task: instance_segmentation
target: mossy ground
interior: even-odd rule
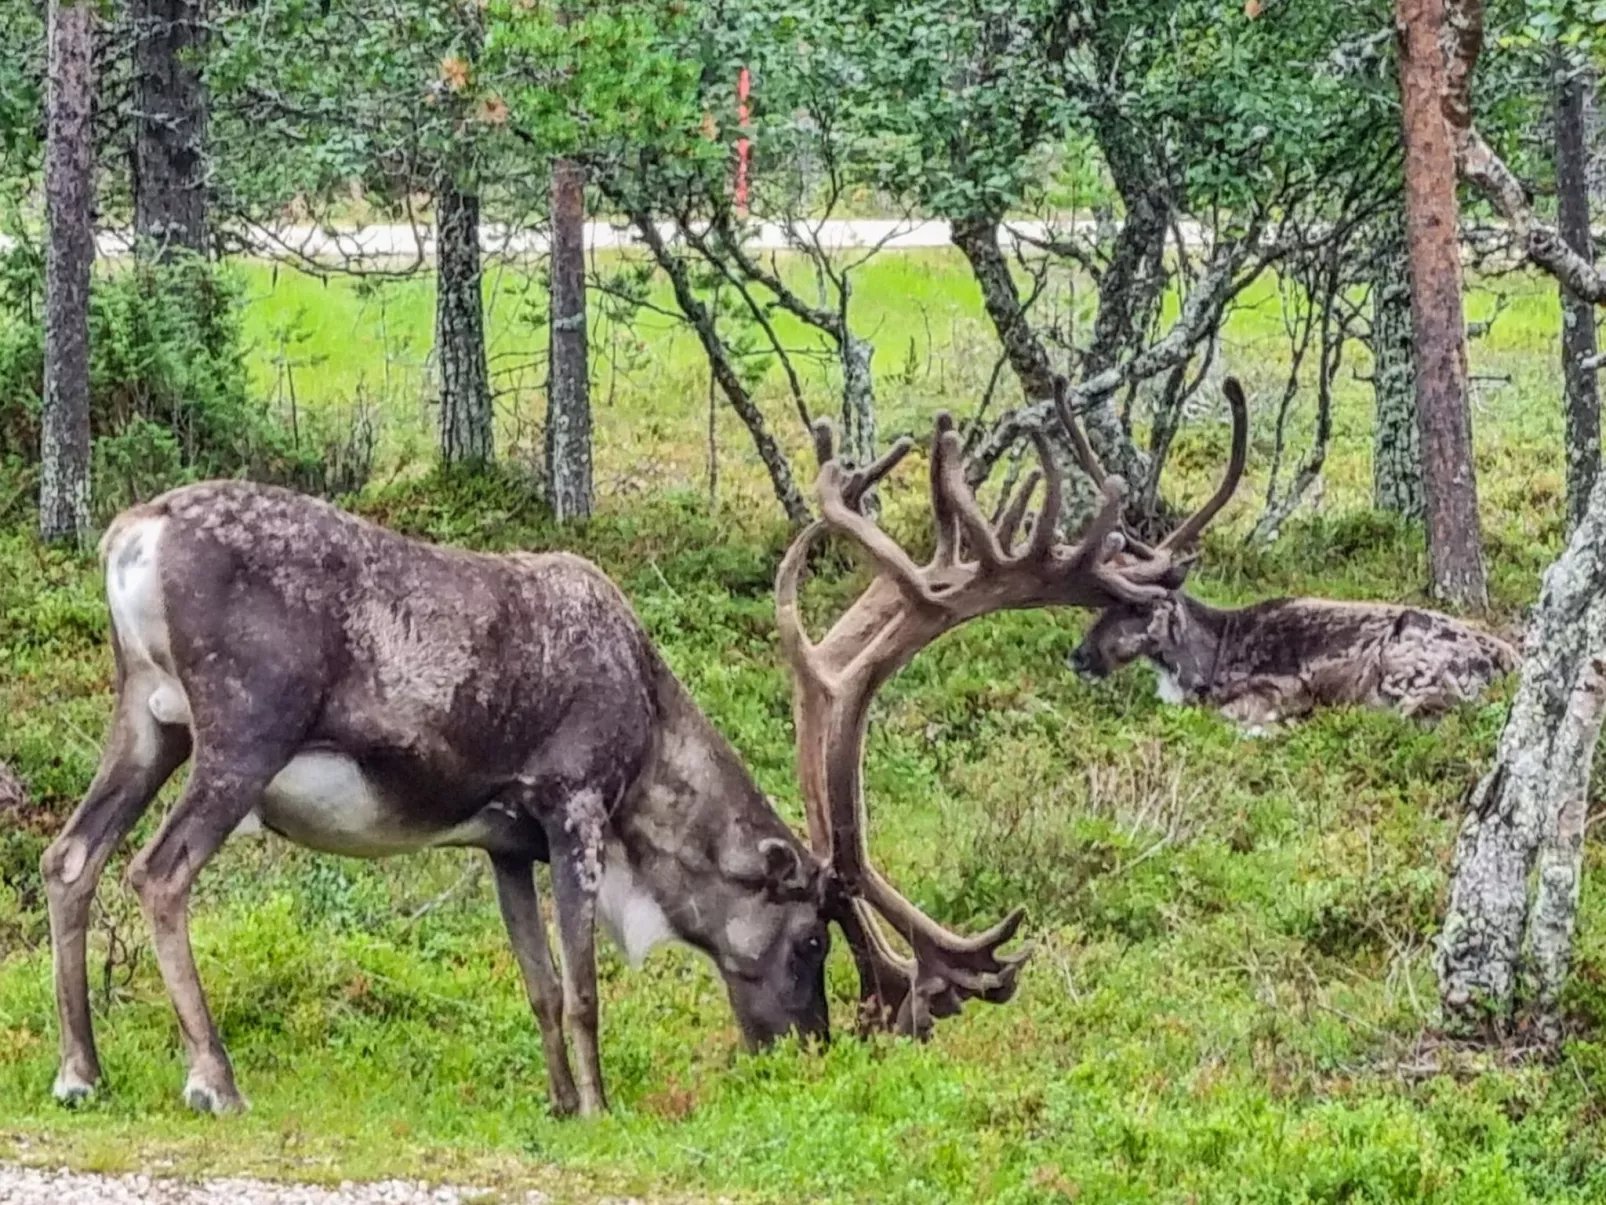
[[[0,535],[0,755],[28,778],[35,804],[0,831],[0,1157],[106,1167],[235,1170],[328,1180],[396,1174],[584,1196],[594,1190],[695,1198],[1057,1201],[1592,1201],[1606,1198],[1606,941],[1600,894],[1587,879],[1570,1011],[1576,1035],[1551,1063],[1420,1053],[1433,1016],[1432,949],[1459,800],[1490,756],[1508,691],[1428,728],[1392,715],[1338,709],[1270,739],[1243,740],[1212,714],[1159,706],[1147,670],[1084,686],[1063,665],[1088,618],[1062,610],[994,616],[944,638],[885,689],[874,714],[867,767],[875,853],[893,879],[944,921],[973,927],[1024,901],[1036,952],[1016,1001],[943,1022],[933,1043],[839,1040],[825,1053],[740,1054],[717,977],[694,954],[665,949],[637,973],[603,956],[604,1059],[616,1112],[595,1124],[547,1118],[540,1045],[477,858],[451,851],[374,865],[315,856],[272,839],[235,842],[203,877],[193,912],[198,959],[252,1112],[217,1123],[184,1112],[177,1035],[136,907],[113,867],[95,921],[93,988],[108,1089],[86,1110],[64,1114],[49,1101],[55,1030],[36,855],[89,780],[111,693],[104,607],[92,557],[41,549],[20,523]],[[770,582],[787,535],[736,424],[720,418],[721,490],[712,510],[705,494],[707,377],[686,343],[650,324],[598,384],[600,516],[580,530],[555,530],[515,474],[465,480],[420,473],[429,420],[416,386],[430,321],[427,283],[406,283],[376,294],[252,268],[259,380],[273,387],[275,332],[300,310],[298,405],[337,408],[363,392],[388,416],[385,475],[357,505],[402,530],[483,547],[570,547],[598,561],[625,589],[676,670],[794,821],[789,685],[775,646]],[[1195,588],[1222,602],[1290,592],[1417,600],[1424,573],[1420,533],[1368,513],[1369,392],[1345,374],[1324,492],[1269,548],[1242,544],[1263,486],[1269,422],[1258,416],[1252,479],[1208,543]],[[1555,295],[1534,282],[1504,282],[1519,296],[1474,350],[1475,369],[1511,375],[1477,394],[1478,455],[1498,623],[1515,624],[1561,539],[1561,470]],[[882,431],[921,430],[938,404],[967,414],[984,387],[994,356],[968,283],[947,255],[888,256],[864,278],[858,305],[881,308]],[[1228,362],[1267,397],[1282,357],[1270,292],[1232,320]],[[1191,427],[1178,453],[1175,495],[1202,497],[1224,454],[1225,430],[1214,421]],[[886,490],[888,524],[916,543],[923,538],[919,464]],[[518,456],[537,402],[528,378],[502,399],[503,441]],[[539,351],[520,328],[511,289],[492,305],[496,354]],[[850,1025],[856,984],[840,945],[829,967],[837,1028]],[[810,587],[821,616],[859,580],[844,558]],[[762,396],[790,447],[803,437],[774,378]]]

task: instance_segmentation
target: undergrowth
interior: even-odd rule
[[[1244,740],[1211,713],[1159,705],[1146,668],[1087,686],[1064,665],[1088,619],[1075,611],[1012,612],[966,626],[927,650],[881,692],[872,716],[866,775],[874,852],[887,874],[933,915],[973,928],[1024,902],[1033,954],[1016,1000],[943,1021],[930,1045],[851,1038],[856,979],[839,944],[828,969],[838,1040],[825,1052],[740,1053],[718,977],[694,953],[663,949],[638,973],[603,953],[603,1055],[616,1113],[593,1124],[548,1119],[540,1043],[477,856],[442,850],[387,864],[323,858],[267,837],[232,841],[199,883],[193,926],[202,975],[253,1111],[218,1123],[186,1114],[175,1025],[118,859],[103,883],[92,943],[92,990],[108,1088],[81,1113],[62,1113],[48,1100],[56,1040],[37,854],[89,781],[111,696],[104,607],[92,557],[40,548],[17,517],[0,532],[0,756],[28,781],[32,804],[0,825],[0,1156],[93,1167],[256,1172],[310,1180],[403,1174],[588,1200],[593,1191],[672,1197],[905,1201],[1582,1202],[1606,1199],[1606,933],[1599,894],[1586,878],[1570,1007],[1573,1037],[1551,1063],[1426,1050],[1434,1016],[1431,955],[1461,794],[1489,760],[1511,686],[1432,725],[1344,708],[1263,740]],[[358,496],[355,506],[403,532],[490,549],[572,547],[619,581],[674,668],[792,823],[802,820],[792,766],[789,686],[775,642],[771,579],[788,535],[750,474],[714,511],[694,484],[607,497],[601,516],[574,530],[552,526],[520,471],[398,480]],[[1240,543],[1253,507],[1241,501],[1208,542],[1194,587],[1223,604],[1288,592],[1420,600],[1421,533],[1331,501],[1292,520],[1270,548]],[[1498,624],[1514,628],[1559,540],[1558,452],[1538,446],[1532,410],[1512,404],[1485,418],[1480,457]],[[816,625],[863,581],[862,570],[838,548],[816,565],[806,603]],[[924,505],[917,457],[882,493],[888,525],[917,544]],[[1332,495],[1356,497],[1358,437],[1334,450]],[[1182,490],[1202,496],[1215,461],[1183,458]],[[601,443],[604,478],[633,454]]]

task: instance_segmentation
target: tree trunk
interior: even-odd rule
[[[135,0],[132,13],[135,35],[134,58],[134,170],[135,234],[151,242],[158,258],[165,259],[178,247],[197,253],[205,252],[207,208],[205,170],[206,107],[202,84],[192,58],[205,36],[197,0]]]
[[[953,223],[951,239],[966,257],[982,293],[985,308],[1008,361],[1029,401],[1051,406],[1054,395],[1054,370],[1043,344],[1032,329],[1007,262],[998,244],[999,220],[989,215],[979,215]],[[1130,482],[1147,480],[1147,460],[1125,433],[1108,396],[1081,416],[1091,445],[1106,471],[1122,474]],[[1092,493],[1078,471],[1067,483],[1063,511],[1067,525],[1073,527],[1090,510]],[[1057,419],[1050,418],[1043,427],[1062,467],[1076,464],[1067,436]]]
[[[1465,1032],[1504,1031],[1518,1001],[1519,958],[1526,942],[1533,972],[1532,993],[1547,1031],[1553,1027],[1549,1014],[1567,972],[1580,876],[1584,811],[1606,692],[1606,490],[1598,485],[1562,556],[1546,571],[1527,639],[1527,660],[1499,742],[1496,765],[1475,788],[1456,845],[1449,900],[1437,955],[1441,997],[1449,1025]],[[1537,864],[1539,872],[1532,897],[1528,881]]]
[[[843,373],[841,455],[858,464],[869,464],[876,458],[876,425],[873,378],[871,364],[875,345],[853,335],[844,322],[840,344],[840,356]]]
[[[648,213],[636,212],[630,218],[658,265],[668,278],[678,306],[701,343],[715,381],[748,430],[756,450],[769,475],[775,495],[792,524],[801,526],[813,519],[807,502],[799,489],[785,453],[775,439],[758,407],[753,403],[718,334],[713,317],[695,293],[684,262],[670,250]]]
[[[1375,410],[1373,496],[1375,508],[1415,521],[1422,520],[1425,510],[1420,438],[1416,409],[1415,365],[1410,288],[1403,222],[1390,220],[1377,253],[1371,292],[1371,340]]]
[[[589,391],[584,265],[584,168],[571,160],[559,160],[553,163],[551,188],[550,341],[548,408],[545,438],[546,468],[550,504],[558,522],[588,517],[593,507],[592,430]]]
[[[49,56],[45,177],[47,238],[43,402],[41,420],[40,532],[45,541],[81,538],[90,526],[89,312],[90,273],[94,258],[92,137],[94,7],[85,0],[52,0],[48,18]]]
[[[1567,482],[1566,486],[1569,527],[1577,524],[1586,508],[1600,464],[1600,406],[1596,371],[1582,363],[1597,353],[1594,305],[1561,284],[1562,324],[1562,356],[1565,385]],[[1585,115],[1592,81],[1580,70],[1558,57],[1556,108],[1556,167],[1558,202],[1558,232],[1567,245],[1588,263],[1593,263],[1588,176],[1589,158]]]
[[[493,406],[489,384],[484,333],[478,195],[462,190],[448,178],[437,190],[437,250],[436,355],[440,377],[440,444],[442,461],[448,464],[490,462],[494,456]]]
[[[1416,362],[1416,399],[1423,462],[1428,546],[1433,594],[1452,605],[1484,609],[1488,600],[1474,468],[1459,254],[1455,154],[1442,106],[1446,88],[1446,67],[1439,40],[1444,20],[1444,0],[1396,0],[1399,36],[1399,70],[1404,126],[1406,211]]]
[[[5,762],[0,761],[0,815],[18,811],[27,803],[27,793],[20,779]]]
[[[1081,368],[1082,376],[1093,376],[1114,366],[1125,356],[1135,355],[1144,345],[1166,283],[1164,258],[1168,216],[1162,200],[1145,189],[1133,167],[1122,168],[1129,181],[1122,189],[1125,217],[1113,241],[1111,256],[1098,282],[1098,302],[1091,342]],[[1112,158],[1106,149],[1106,159],[1113,163],[1123,162],[1125,155]]]

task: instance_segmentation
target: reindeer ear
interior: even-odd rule
[[[764,862],[764,881],[773,899],[791,899],[809,894],[814,887],[816,867],[812,866],[794,842],[772,837],[760,840],[758,848]]]
[[[1179,590],[1185,583],[1192,568],[1199,558],[1199,553],[1195,551],[1179,557],[1159,580],[1159,584],[1171,590]]]

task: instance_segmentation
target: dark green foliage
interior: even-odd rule
[[[94,442],[95,511],[102,518],[181,482],[209,477],[241,475],[324,493],[351,492],[365,482],[373,449],[364,452],[359,433],[316,424],[295,431],[250,389],[241,319],[243,288],[230,270],[191,257],[176,257],[165,264],[140,260],[99,277],[91,297],[91,417]],[[0,465],[10,464],[14,471],[37,456],[37,427],[42,368],[38,260],[26,244],[0,258],[10,320],[0,322]]]

